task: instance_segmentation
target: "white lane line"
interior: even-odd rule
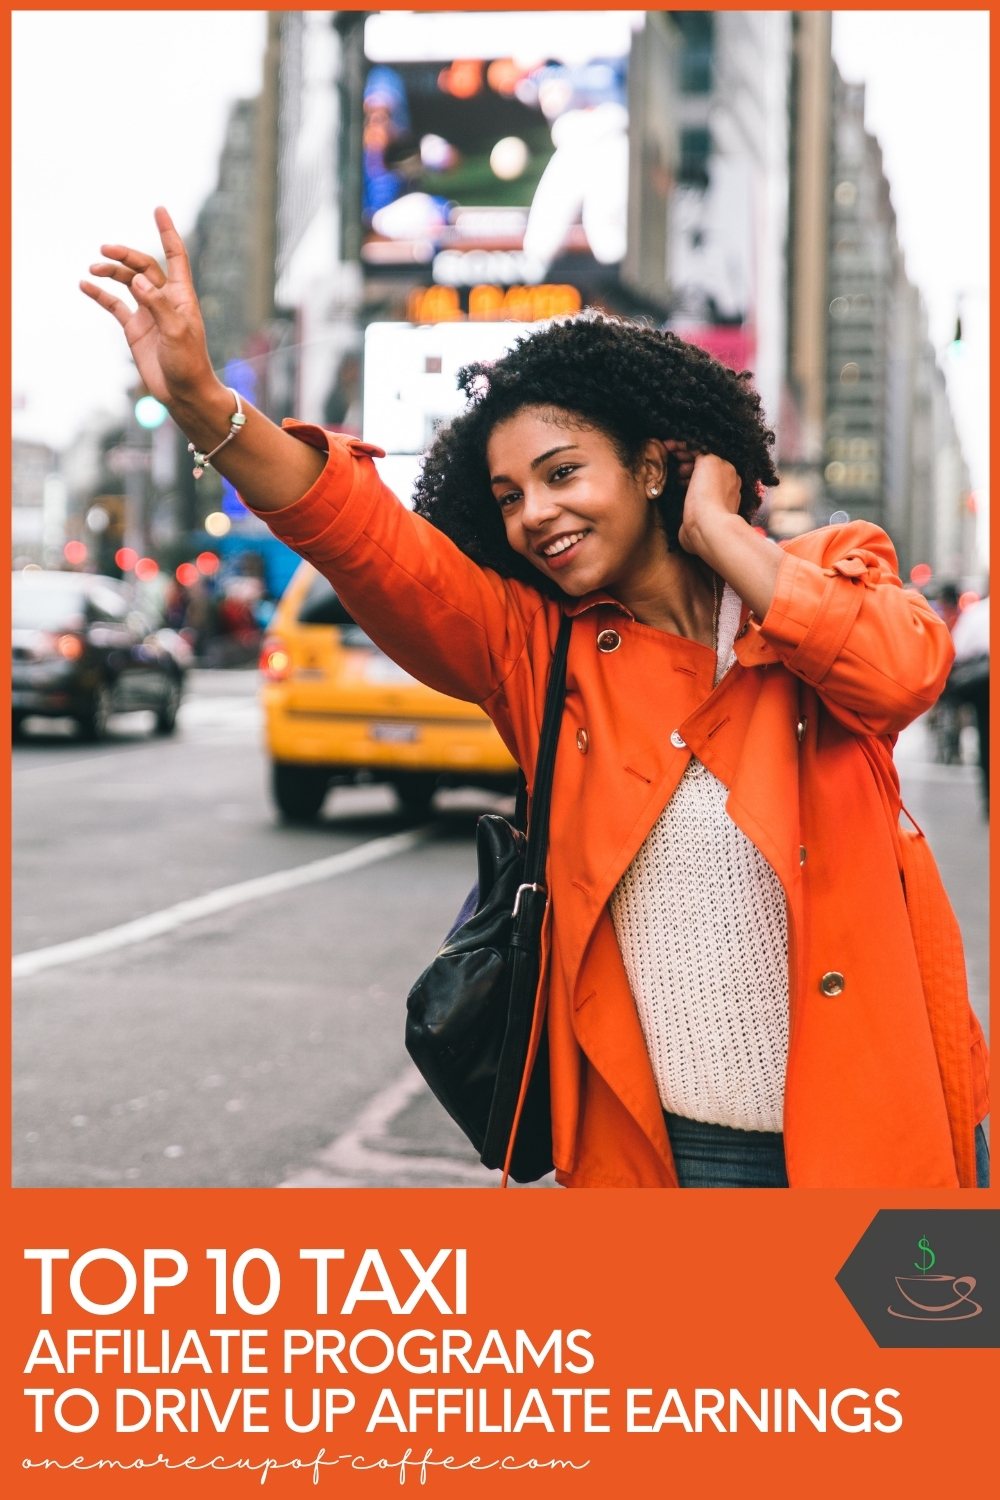
[[[263,719],[257,705],[221,698],[182,705],[179,718],[180,733],[169,743],[172,750],[222,743],[220,736],[225,736],[225,742],[257,743],[257,731],[263,730]],[[122,753],[128,750],[129,756],[163,752],[166,743],[158,738],[132,739],[80,758],[50,760],[38,765],[26,764],[24,753],[14,757],[13,778],[15,789],[23,780],[34,782],[47,776],[71,781],[76,774],[99,770],[108,762],[117,759],[123,766]],[[232,706],[234,702],[240,705],[234,713]]]
[[[29,778],[34,780],[47,774],[70,778],[70,773],[98,768],[120,756],[122,746],[115,749],[92,755],[84,759],[77,759],[70,761],[48,761],[40,765],[23,764],[16,756],[13,765],[13,775],[14,795],[22,781]],[[139,751],[162,747],[162,742],[139,744],[132,742],[128,748]]]
[[[412,850],[429,836],[428,826],[368,841],[344,852],[302,865],[217,889],[125,923],[75,940],[14,955],[11,972],[15,979],[29,977],[45,970],[83,960],[171,932],[188,923],[237,906],[341,875]]]

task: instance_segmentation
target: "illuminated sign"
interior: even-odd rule
[[[577,288],[563,284],[502,287],[489,284],[471,286],[465,298],[457,288],[450,286],[416,287],[408,294],[406,310],[409,321],[420,324],[468,320],[488,322],[509,319],[524,322],[535,322],[558,316],[570,315],[581,310],[582,300]]]

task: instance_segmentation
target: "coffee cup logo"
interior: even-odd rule
[[[970,1294],[976,1288],[976,1278],[971,1276],[956,1276],[940,1272],[930,1274],[937,1261],[937,1257],[924,1234],[917,1243],[920,1260],[912,1262],[919,1275],[897,1275],[894,1279],[905,1304],[899,1308],[889,1305],[887,1310],[892,1316],[913,1321],[955,1321],[974,1317],[982,1313],[982,1306],[973,1300]]]

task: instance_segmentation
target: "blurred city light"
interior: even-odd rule
[[[918,563],[913,566],[910,571],[910,580],[916,587],[921,588],[930,582],[933,575],[933,570],[927,563]]]
[[[154,397],[147,394],[137,400],[134,407],[134,415],[139,426],[147,430],[154,430],[160,427],[169,415],[167,408]]]
[[[202,551],[195,560],[196,568],[202,575],[211,576],[217,572],[220,566],[220,560],[217,554],[210,551]]]
[[[231,519],[222,512],[212,512],[205,518],[204,529],[210,536],[221,537],[227,534],[231,527]]]
[[[78,566],[86,561],[88,554],[88,549],[82,541],[72,540],[64,544],[63,554],[66,561],[72,566]]]
[[[70,634],[61,634],[56,641],[56,647],[58,654],[66,660],[78,660],[83,654],[83,643],[78,636]]]
[[[283,643],[272,636],[263,642],[259,662],[259,669],[265,677],[272,681],[281,681],[289,675],[291,667],[291,658]]]
[[[114,553],[114,561],[117,567],[123,572],[128,572],[134,569],[138,560],[138,553],[131,547],[123,546]]]
[[[149,557],[142,557],[137,560],[134,569],[137,579],[144,582],[150,581],[158,575],[159,567],[155,560]]]
[[[973,604],[978,602],[981,596],[974,590],[968,590],[959,595],[958,603],[960,611],[964,610]]]
[[[175,576],[179,584],[183,586],[188,587],[194,584],[198,581],[199,575],[198,569],[190,562],[186,562],[179,565],[175,571]]]

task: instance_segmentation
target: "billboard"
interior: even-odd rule
[[[412,280],[457,287],[615,282],[629,249],[630,181],[629,60],[644,24],[643,12],[522,12],[514,38],[508,14],[375,14],[365,22],[366,69],[362,102],[362,261],[369,275],[406,275]],[[665,219],[672,164],[670,144],[662,110],[657,153],[664,187],[660,209]],[[632,221],[640,211],[633,184]]]
[[[445,323],[416,326],[408,323],[374,322],[366,328],[364,360],[363,438],[386,449],[386,456],[376,461],[381,476],[400,498],[409,504],[423,454],[433,441],[438,427],[461,413],[466,403],[458,384],[458,371],[471,361],[494,361],[510,349],[518,337],[530,331],[530,325],[513,321]]]

